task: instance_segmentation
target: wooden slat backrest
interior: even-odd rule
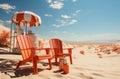
[[[55,48],[57,49],[52,51],[56,54],[54,55],[61,55],[63,53],[62,46],[62,41],[60,39],[54,38],[49,41],[50,42],[50,46],[51,48]]]
[[[30,37],[26,35],[20,35],[18,36],[17,37],[17,42],[21,53],[23,58],[23,60],[31,58],[35,55],[35,51],[33,42],[31,37]]]

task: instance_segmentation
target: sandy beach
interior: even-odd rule
[[[69,70],[70,72],[67,74],[63,74],[63,72],[59,72],[55,73],[59,68],[60,67],[53,64],[53,66],[52,70],[46,70],[47,64],[46,60],[42,61],[41,61],[38,63],[39,73],[40,74],[34,75],[33,76],[32,65],[31,63],[26,63],[25,65],[21,66],[19,70],[15,70],[16,65],[18,62],[18,61],[22,59],[21,55],[17,54],[11,54],[6,52],[8,51],[0,47],[0,79],[119,79],[120,77],[120,65],[119,61],[120,59],[120,55],[118,50],[120,45],[120,43],[116,43],[114,44],[66,44],[63,46],[68,47],[73,47],[72,55],[73,60],[73,64],[71,65],[69,64]],[[68,63],[69,63],[69,60],[67,57]],[[108,47],[109,49],[109,54],[108,52]],[[54,59],[51,61],[54,62]],[[107,50],[107,53],[104,52],[106,52]]]
[[[0,0],[0,79],[120,79],[120,22],[120,0],[24,0]],[[61,51],[63,46],[63,49],[68,48],[70,49]],[[56,64],[55,62],[57,58],[58,56],[58,63]],[[23,54],[21,56],[20,50]],[[67,54],[61,54],[63,53],[69,53]],[[71,54],[71,49],[72,51],[72,57]],[[67,72],[68,69],[68,74]]]

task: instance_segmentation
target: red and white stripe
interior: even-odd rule
[[[31,26],[29,27],[36,26],[40,26],[41,24],[41,18],[39,16],[32,12],[28,11],[24,11],[20,12],[16,12],[13,16],[12,21],[12,23],[14,23],[18,26]]]

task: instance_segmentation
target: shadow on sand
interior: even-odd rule
[[[9,59],[1,58],[0,59],[0,72],[5,74],[6,75],[10,76],[11,78],[15,78],[19,77],[26,76],[33,74],[33,69],[31,65],[33,63],[27,63],[24,65],[20,66],[20,68],[16,69],[16,67],[19,61],[19,59],[14,60],[16,59],[11,59],[7,58]],[[21,55],[17,53],[12,53],[7,51],[3,49],[0,49],[0,55],[4,55],[5,56],[10,55],[15,56],[13,55],[17,56],[15,55]],[[40,61],[39,64],[41,64],[45,67],[49,66],[48,65],[48,63],[43,61]],[[43,68],[43,70],[40,66],[38,69],[40,73],[41,72],[44,70],[47,70]],[[51,64],[55,65],[57,64],[53,63]]]
[[[32,66],[29,66],[28,67],[29,63],[27,63],[19,68],[17,69],[16,70],[16,66],[19,61],[20,60],[14,60],[4,59],[0,59],[0,72],[10,76],[12,78],[20,77],[25,76],[27,76],[33,74],[33,70]],[[43,69],[39,69],[38,68],[39,72],[43,71]]]
[[[27,63],[21,66],[19,67],[21,68],[16,69],[17,63],[18,65],[19,60],[5,59],[0,58],[0,72],[5,74],[11,77],[11,78],[15,78],[25,76],[31,75],[32,74],[33,76],[33,69],[31,65],[33,63]],[[38,69],[39,72],[42,72],[44,69],[45,71],[47,67],[48,67],[48,63],[46,62],[39,62],[39,64],[41,64],[45,67],[46,67],[46,68],[41,68],[40,66]],[[39,65],[38,64],[38,66],[39,66]]]

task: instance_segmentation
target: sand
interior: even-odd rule
[[[40,74],[34,75],[33,76],[32,65],[31,63],[27,63],[24,65],[19,68],[21,69],[15,70],[16,65],[18,62],[18,61],[22,59],[21,55],[17,54],[11,54],[6,52],[8,51],[4,49],[6,48],[0,48],[0,79],[120,79],[120,65],[119,61],[120,59],[120,54],[114,50],[113,49],[114,46],[112,45],[109,46],[110,52],[109,54],[104,52],[100,50],[102,48],[98,47],[102,44],[92,44],[72,45],[66,44],[68,45],[64,47],[68,47],[67,46],[73,47],[73,52],[72,50],[73,57],[72,55],[73,60],[73,64],[71,65],[69,64],[69,71],[71,71],[67,74],[63,74],[63,72],[59,72],[55,73],[59,68],[60,67],[53,64],[53,66],[52,70],[46,70],[47,66],[48,67],[46,63],[47,63],[46,60],[42,61],[41,61],[38,63],[39,73]],[[115,44],[119,47],[119,45],[120,43]],[[69,62],[69,60],[67,57],[68,64]],[[51,61],[54,62],[54,59]],[[107,48],[106,44],[104,44]],[[110,48],[111,46],[113,47],[111,48]],[[98,48],[97,50],[95,49]],[[100,54],[101,56],[98,55]],[[82,50],[82,54],[81,52]]]

